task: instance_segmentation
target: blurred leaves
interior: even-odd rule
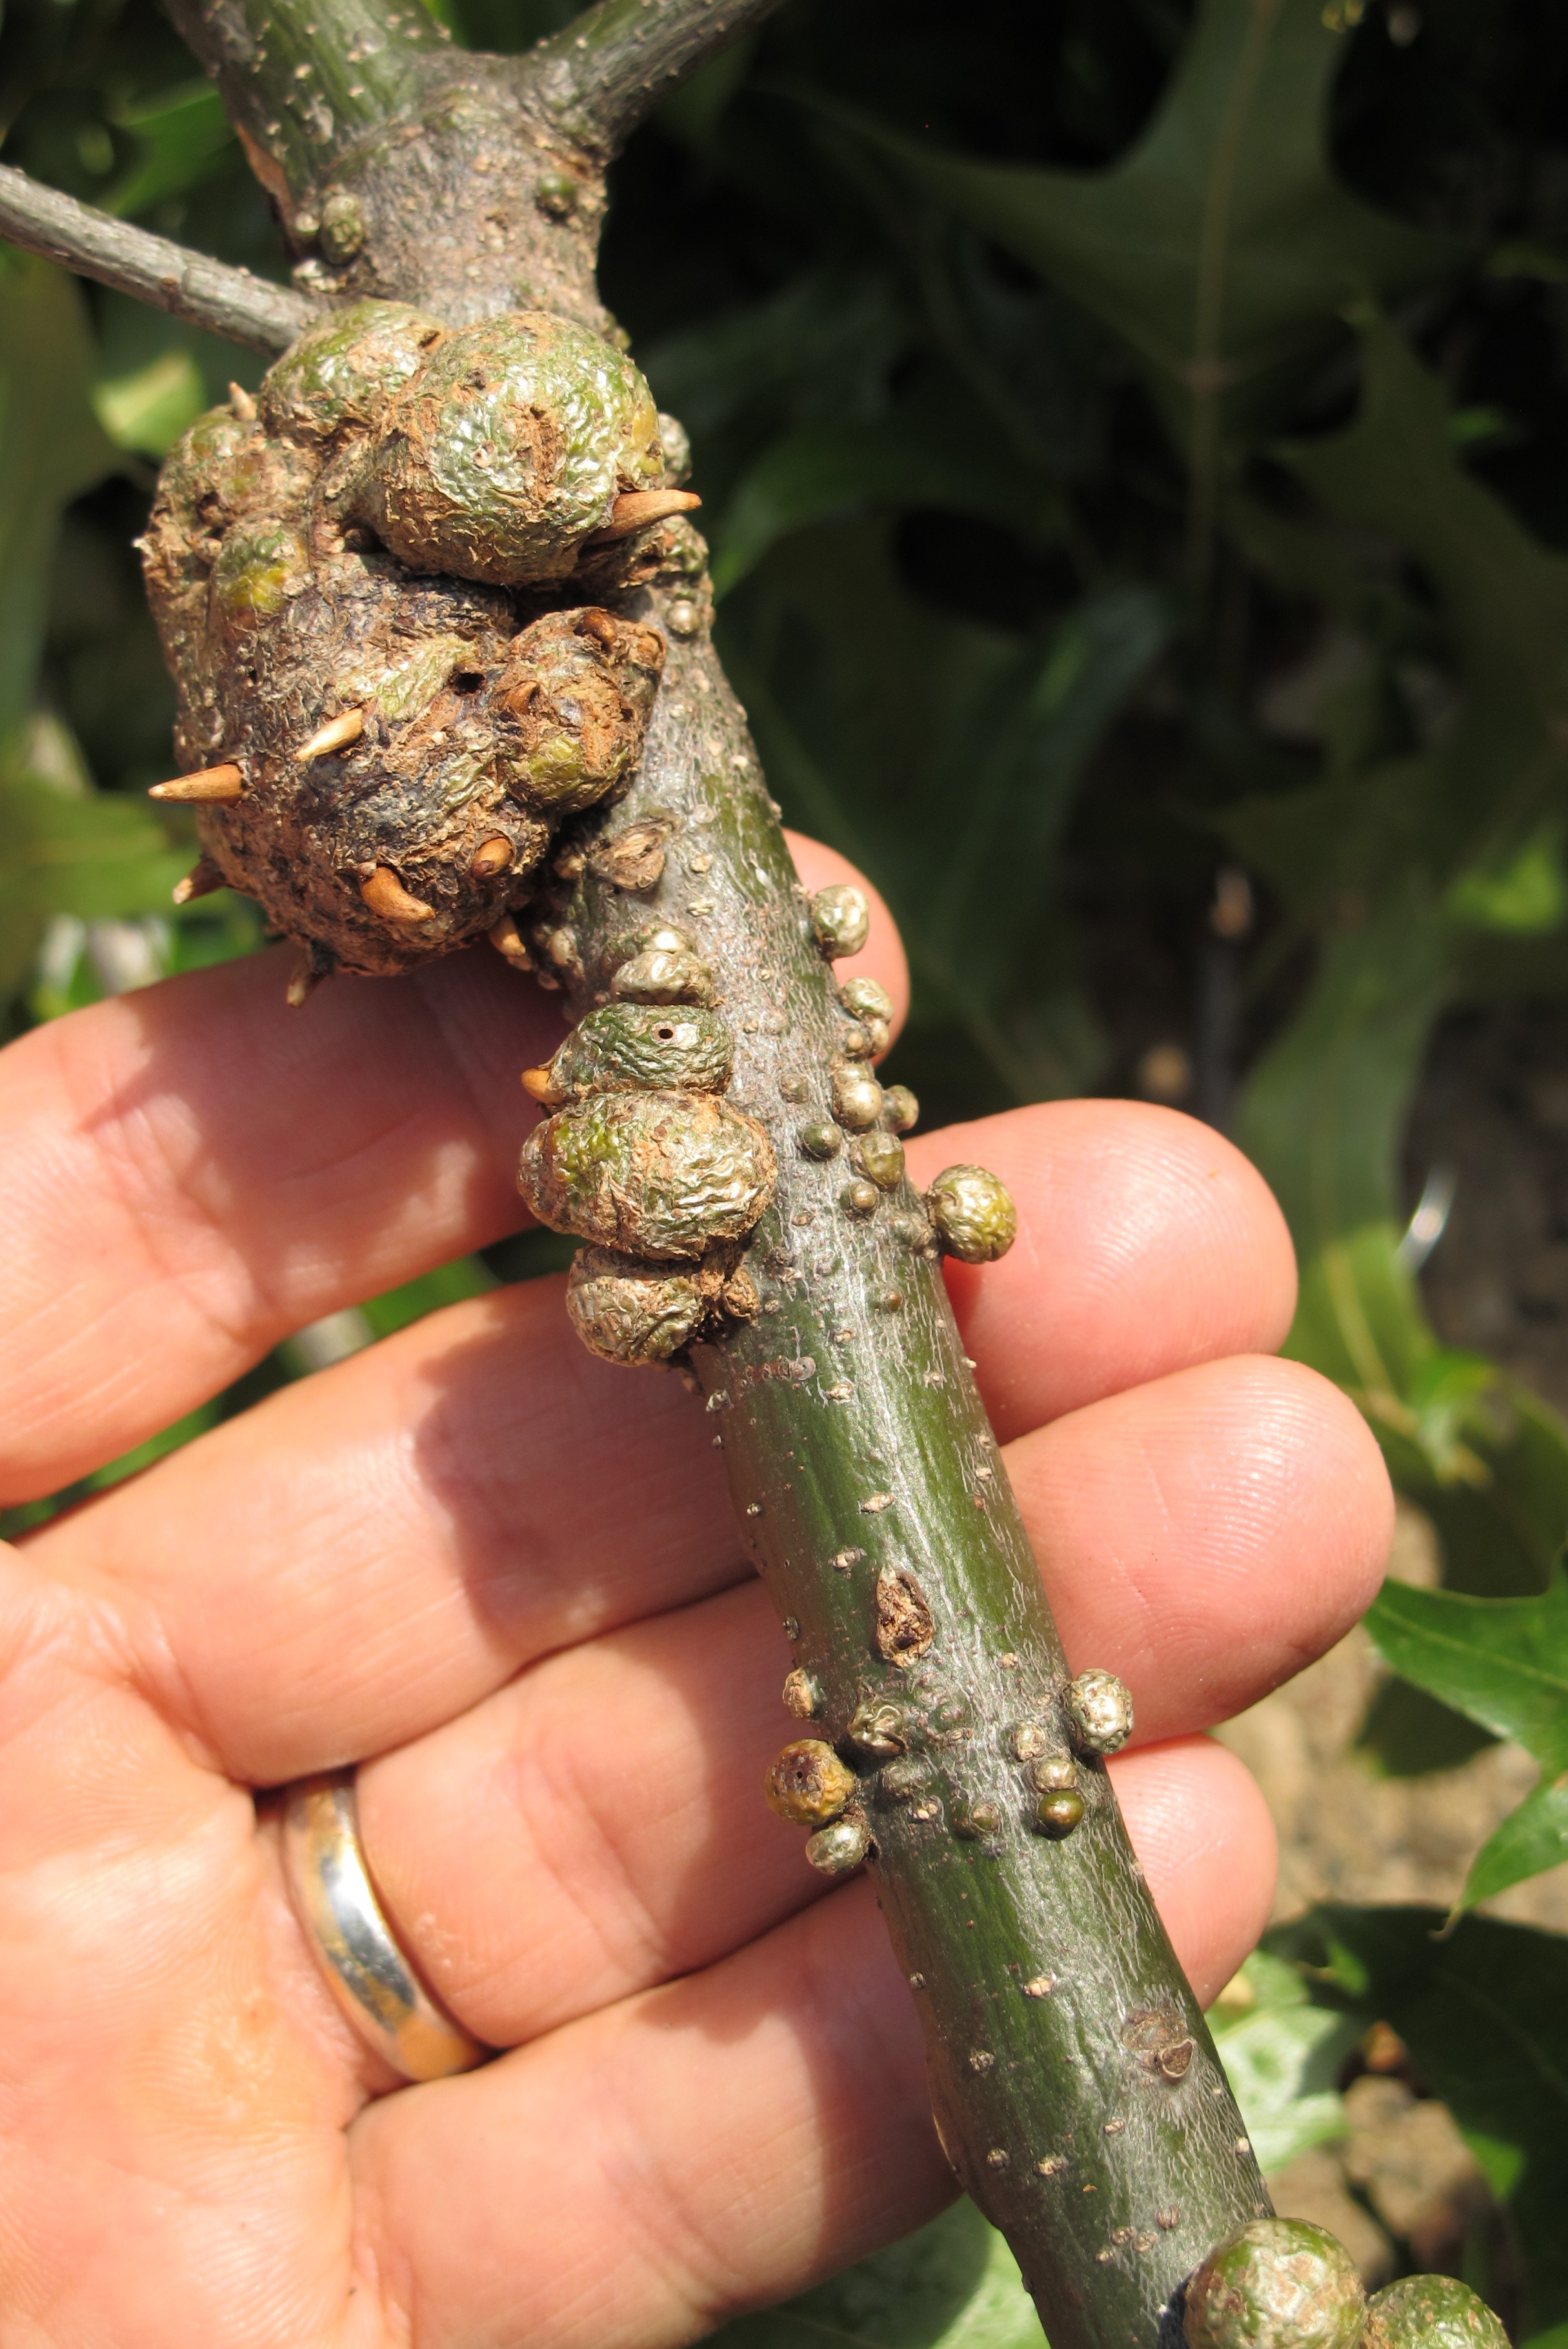
[[[1313,2147],[1335,2141],[1346,2133],[1346,2124],[1336,2078],[1359,2034],[1359,2025],[1315,2003],[1297,1970],[1264,1951],[1254,1951],[1209,2015],[1210,2024],[1257,2158],[1266,2174],[1282,2168]]]
[[[1460,1906],[1468,1909],[1514,1883],[1568,1859],[1568,1576],[1560,1564],[1540,1598],[1496,1599],[1386,1583],[1366,1622],[1384,1659],[1408,1682],[1500,1737],[1513,1738],[1542,1765],[1542,1782],[1490,1837],[1473,1862]]]
[[[1356,1909],[1325,1906],[1266,1936],[1266,1949],[1296,1966],[1315,1999],[1328,2010],[1353,2016],[1361,2030],[1380,2020],[1403,2040],[1418,2073],[1448,2106],[1514,2227],[1525,2258],[1525,2321],[1519,2337],[1526,2349],[1559,2349],[1561,2328],[1568,2328],[1568,2240],[1561,2222],[1568,2194],[1568,1938],[1471,1915],[1445,1935],[1440,1913],[1418,1908]]]
[[[1211,482],[1222,431],[1255,430],[1279,416],[1282,402],[1336,333],[1344,305],[1357,295],[1429,284],[1463,259],[1460,242],[1418,230],[1371,209],[1336,181],[1324,147],[1326,84],[1343,57],[1343,38],[1316,0],[1204,0],[1153,123],[1112,170],[1096,173],[1042,171],[962,159],[853,119],[853,129],[890,158],[915,186],[1060,286],[1116,333],[1136,357],[1173,439],[1190,454],[1195,487]]]
[[[716,2349],[830,2349],[830,2344],[855,2344],[857,2349],[1040,2349],[1040,2324],[1006,2242],[966,2199],[914,2235],[848,2270],[835,2279],[780,2306],[734,2321],[709,2337]]]

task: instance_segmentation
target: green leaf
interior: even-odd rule
[[[92,413],[88,397],[96,367],[79,287],[65,272],[0,244],[0,748],[15,736],[31,708],[43,632],[47,565],[61,505],[114,468],[116,454]]]
[[[989,2226],[973,2204],[965,2199],[916,2234],[789,2302],[733,2322],[710,2337],[710,2349],[1040,2349],[1042,2336],[1037,2317],[1003,2238]]]
[[[204,79],[185,83],[152,98],[119,109],[111,118],[118,129],[133,138],[138,152],[132,166],[99,200],[103,208],[125,218],[142,213],[172,197],[185,195],[211,177],[214,170],[236,150],[235,136],[215,87]]]
[[[776,440],[740,480],[725,508],[715,538],[713,577],[716,595],[725,595],[787,532],[875,506],[915,506],[975,513],[1047,541],[1055,535],[1055,509],[1032,492],[1032,484],[990,437],[975,441],[943,429],[935,417],[896,413],[873,419],[819,419],[802,423]]]
[[[1139,358],[1160,406],[1201,472],[1222,411],[1227,426],[1265,419],[1307,362],[1339,336],[1345,306],[1357,293],[1402,291],[1449,274],[1465,254],[1459,241],[1407,226],[1359,202],[1334,180],[1324,146],[1328,85],[1344,52],[1343,35],[1328,28],[1319,0],[1205,0],[1160,109],[1142,138],[1112,171],[1090,174],[985,163],[934,150],[836,108],[822,108],[882,150],[923,190],[1062,287],[1119,334]]]
[[[1524,2341],[1541,2349],[1552,2327],[1568,2327],[1568,2234],[1562,2219],[1568,2203],[1568,1937],[1485,1918],[1465,1916],[1449,1935],[1434,1909],[1322,1908],[1265,1937],[1269,1951],[1299,1965],[1315,1998],[1354,2013],[1363,2026],[1386,2020],[1408,2045],[1417,2069],[1449,2109],[1511,2218],[1523,2263]]]
[[[1347,2130],[1342,2100],[1334,2085],[1336,2073],[1359,2035],[1359,2025],[1314,2002],[1297,1970],[1264,1951],[1254,1952],[1208,2018],[1254,2150],[1265,2173],[1281,2168],[1301,2153],[1342,2137]]]
[[[1474,1860],[1459,1907],[1465,1909],[1526,1878],[1568,1860],[1568,1577],[1559,1566],[1543,1595],[1527,1599],[1487,1599],[1386,1583],[1367,1619],[1367,1627],[1386,1661],[1407,1681],[1499,1737],[1512,1738],[1542,1765],[1542,1781],[1497,1828]]]
[[[94,411],[106,432],[119,448],[159,459],[164,457],[188,426],[207,405],[206,387],[192,353],[186,347],[175,347],[129,374],[98,381],[91,394]]]

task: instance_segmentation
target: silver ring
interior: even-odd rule
[[[490,2053],[445,2012],[425,1985],[391,1930],[371,1880],[359,1833],[354,1771],[347,1769],[297,1781],[284,1791],[283,1861],[291,1901],[337,2003],[353,2026],[392,2067],[410,2081],[429,2081],[469,2069],[485,2061]]]

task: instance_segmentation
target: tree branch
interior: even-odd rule
[[[322,305],[296,292],[210,259],[178,243],[130,225],[32,180],[15,169],[0,164],[0,233],[14,243],[227,339],[272,356],[283,351],[324,309]]]
[[[535,46],[522,62],[522,70],[548,114],[562,129],[597,153],[613,152],[668,92],[738,33],[771,14],[780,0],[600,0],[559,34]]]

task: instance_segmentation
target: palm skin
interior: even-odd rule
[[[809,2282],[934,2214],[954,2189],[931,2127],[915,2019],[864,1881],[826,1891],[758,1791],[782,1736],[786,1646],[741,1558],[701,1413],[675,1380],[606,1369],[576,1347],[552,1279],[456,1307],[231,1421],[0,1558],[0,2342],[28,2349],[659,2349]],[[1365,1606],[1387,1547],[1392,1506],[1376,1447],[1337,1391],[1272,1353],[1290,1322],[1295,1271],[1278,1210],[1236,1152],[1188,1119],[1118,1102],[1052,1104],[912,1143],[916,1180],[959,1157],[994,1164],[1017,1197],[1023,1237],[1001,1266],[949,1277],[1072,1661],[1112,1665],[1133,1688],[1140,1740],[1113,1767],[1132,1834],[1193,1984],[1209,1996],[1244,1954],[1266,1914],[1274,1871],[1270,1822],[1246,1774],[1202,1733],[1317,1654]],[[482,952],[404,981],[341,985],[286,1015],[276,957],[228,967],[73,1015],[0,1054],[0,1146],[12,1240],[0,1315],[0,1495],[54,1490],[220,1390],[287,1330],[500,1236],[518,1220],[509,1172],[531,1112],[516,1081],[559,1032],[551,1007]],[[338,2017],[282,1889],[274,1800],[255,1790],[356,1761],[366,1846],[398,1933],[460,2020],[504,2055],[466,2077],[403,2089]],[[880,910],[862,967],[902,993],[898,944]],[[828,852],[796,843],[811,885],[843,874]]]

